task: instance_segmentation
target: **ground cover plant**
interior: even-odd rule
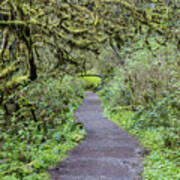
[[[44,77],[37,83],[32,83],[28,86],[24,87],[19,87],[19,90],[13,96],[9,96],[9,104],[8,109],[15,105],[10,103],[12,99],[19,97],[17,101],[20,108],[15,112],[8,112],[12,114],[7,117],[9,119],[2,119],[5,112],[1,111],[1,125],[0,129],[1,133],[0,137],[1,143],[0,150],[0,157],[1,161],[0,166],[0,179],[4,180],[17,179],[33,180],[38,179],[47,179],[47,168],[55,166],[57,162],[63,160],[68,150],[74,147],[80,140],[84,138],[85,133],[80,125],[76,125],[74,114],[74,110],[78,107],[82,100],[83,94],[83,89],[81,89],[81,85],[75,82],[73,78],[66,76],[63,80],[50,78],[46,81],[42,80]]]

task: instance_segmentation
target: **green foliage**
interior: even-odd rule
[[[150,152],[145,158],[144,163],[144,167],[143,178],[150,180],[155,180],[159,179],[164,180],[172,180],[170,179],[178,180],[180,173],[180,158],[179,160],[180,136],[179,134],[180,130],[180,123],[175,127],[170,128],[158,125],[155,127],[147,126],[147,122],[142,122],[139,118],[135,119],[135,115],[136,113],[130,110],[126,110],[122,109],[115,113],[107,110],[105,103],[105,115],[112,119],[116,123],[125,129],[138,138],[144,147],[150,150]],[[146,127],[140,127],[136,125],[140,123]],[[147,121],[148,121],[148,117],[144,117]],[[142,114],[140,118],[143,118]]]
[[[143,47],[143,40],[140,39],[134,42],[130,47],[125,46],[120,56],[125,59],[126,64],[122,67],[114,68],[113,75],[114,73],[113,79],[111,74],[109,75],[112,79],[107,79],[104,89],[99,92],[103,105],[105,108],[105,114],[140,140],[144,147],[150,149],[150,154],[146,156],[144,163],[144,169],[143,178],[150,180],[155,180],[159,179],[164,180],[169,180],[173,179],[178,180],[180,176],[180,161],[179,157],[180,141],[180,123],[179,119],[180,115],[180,89],[179,78],[180,74],[179,61],[179,52],[173,41],[169,41],[167,45],[163,46],[157,43],[152,36],[149,40],[151,51],[147,48]],[[144,38],[142,34],[140,38]],[[157,38],[161,38],[158,35]]]
[[[86,91],[87,90],[97,90],[98,88],[101,84],[101,79],[98,77],[89,77],[83,76],[85,77],[81,77],[82,83]]]
[[[96,1],[92,0],[79,0],[74,2],[59,0],[1,0],[0,5],[0,146],[0,175],[4,179],[45,179],[44,172],[46,168],[61,159],[53,150],[62,154],[75,145],[74,141],[82,138],[81,132],[74,122],[73,111],[78,106],[83,95],[81,83],[76,79],[65,76],[69,74],[75,76],[80,72],[85,72],[95,66],[103,77],[103,84],[108,83],[108,88],[104,88],[102,95],[108,111],[115,113],[124,110],[132,110],[138,112],[133,115],[133,122],[127,117],[128,129],[138,129],[149,127],[153,128],[159,124],[167,129],[168,137],[166,142],[170,148],[174,148],[179,135],[177,130],[179,111],[179,86],[180,65],[178,52],[179,46],[179,17],[178,4],[176,0],[169,1],[157,0],[159,1],[115,0]],[[83,78],[83,85],[88,89],[97,89],[100,83],[100,78]]]
[[[19,90],[14,95],[9,97],[10,100],[15,99],[19,106],[19,109],[8,116],[4,116],[5,119],[3,121],[3,110],[1,110],[0,139],[1,144],[0,149],[0,157],[1,161],[0,166],[0,179],[4,180],[8,179],[39,180],[48,178],[46,173],[47,168],[55,166],[57,162],[62,161],[66,155],[67,151],[71,149],[84,137],[85,133],[75,122],[73,112],[79,105],[83,96],[83,90],[81,84],[73,78],[69,76],[64,77],[63,79],[51,78],[45,81],[46,77],[42,77],[38,79],[38,83],[34,82],[25,87],[19,87]]]

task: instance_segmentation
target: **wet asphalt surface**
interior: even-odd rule
[[[76,115],[78,121],[82,122],[87,133],[86,139],[78,146],[74,149],[70,151],[67,159],[62,162],[56,167],[49,171],[52,180],[141,180],[140,175],[143,171],[142,164],[142,159],[143,159],[140,155],[143,151],[135,138],[133,138],[125,131],[111,121],[104,117],[102,113],[104,111],[100,105],[100,101],[97,95],[90,92],[86,92],[86,97],[82,106],[77,110]]]

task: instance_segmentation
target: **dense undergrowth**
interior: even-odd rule
[[[160,46],[156,52],[156,57],[149,51],[144,48],[140,47],[141,41],[140,41],[133,45],[136,48],[141,50],[134,51],[131,49],[128,55],[123,55],[126,60],[126,64],[124,68],[117,68],[113,71],[114,75],[113,79],[106,79],[106,85],[99,93],[102,100],[102,103],[105,108],[105,114],[125,129],[138,138],[145,148],[149,149],[149,152],[144,161],[144,169],[143,178],[149,180],[178,180],[180,177],[180,119],[180,88],[179,77],[180,73],[179,62],[179,52],[173,44],[169,43],[167,47]],[[152,47],[156,46],[152,38]]]
[[[2,108],[0,114],[1,121],[0,128],[0,179],[5,180],[43,180],[48,179],[47,169],[56,165],[57,162],[62,161],[68,151],[72,148],[84,137],[85,133],[80,124],[76,124],[73,111],[79,106],[84,95],[83,93],[83,89],[80,82],[69,76],[65,76],[63,79],[59,78],[47,78],[42,76],[27,86],[19,86],[18,91],[14,94],[10,96],[7,104],[9,115],[7,116]],[[15,112],[13,108],[18,108]],[[12,103],[16,101],[16,105]]]

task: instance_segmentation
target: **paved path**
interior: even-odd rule
[[[76,113],[76,116],[80,122],[82,122],[87,132],[87,136],[85,140],[77,147],[70,152],[68,158],[50,171],[51,176],[53,180],[140,180],[139,174],[142,170],[141,165],[141,159],[138,155],[138,151],[140,151],[139,145],[135,139],[131,137],[128,133],[123,130],[102,115],[102,110],[98,96],[90,92],[86,92],[86,97],[83,104]]]

